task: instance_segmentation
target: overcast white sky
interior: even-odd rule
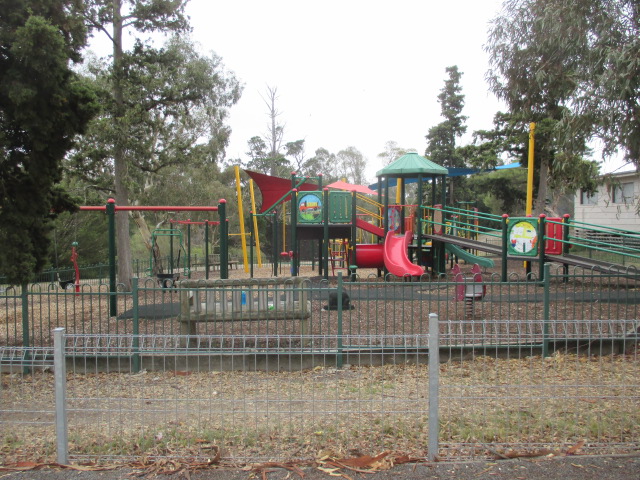
[[[334,153],[353,145],[368,159],[370,180],[382,165],[377,157],[388,140],[396,141],[401,148],[413,148],[423,155],[426,145],[425,135],[430,127],[442,121],[437,97],[444,84],[446,66],[457,65],[462,73],[462,84],[469,131],[491,127],[493,115],[501,106],[489,91],[484,78],[487,68],[487,56],[483,50],[489,22],[499,11],[501,0],[397,0],[393,1],[363,0],[325,0],[321,2],[297,0],[233,0],[218,2],[207,0],[191,0],[187,11],[191,18],[194,40],[200,43],[204,51],[214,50],[245,86],[241,101],[231,110],[229,122],[233,131],[227,154],[228,158],[246,158],[247,142],[254,135],[266,135],[268,122],[267,109],[263,100],[267,85],[277,87],[279,96],[277,106],[285,127],[285,142],[305,139],[306,155],[312,156],[317,148],[323,147]]]

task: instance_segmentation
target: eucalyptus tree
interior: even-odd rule
[[[229,109],[240,97],[241,87],[233,75],[225,71],[220,58],[214,54],[203,56],[185,34],[190,29],[184,13],[185,1],[153,0],[91,0],[86,13],[86,20],[92,29],[105,35],[113,43],[113,55],[89,68],[91,74],[104,90],[104,110],[72,162],[77,172],[86,171],[85,176],[93,176],[92,180],[112,181],[116,201],[120,206],[136,203],[142,191],[153,188],[156,176],[166,173],[168,167],[190,164],[215,163],[222,159],[230,131],[224,123]],[[118,278],[127,285],[131,276],[131,264],[129,218],[124,215],[117,215]],[[148,37],[153,31],[174,34],[164,46],[155,48]],[[123,33],[126,29],[132,31],[134,39],[131,49],[123,49]],[[92,160],[93,169],[87,169],[87,159]],[[178,175],[184,177],[184,171],[177,169]],[[144,227],[138,215],[138,225]]]
[[[109,121],[100,123],[106,126],[108,122],[111,137],[108,147],[103,147],[103,151],[109,151],[109,159],[112,164],[108,168],[113,172],[114,194],[117,204],[125,206],[130,204],[132,184],[130,178],[131,163],[134,158],[130,149],[131,143],[131,125],[128,111],[133,103],[126,95],[131,78],[127,69],[131,61],[131,54],[126,53],[123,36],[126,30],[135,40],[134,52],[144,49],[150,53],[150,49],[144,46],[143,42],[156,32],[185,34],[190,28],[184,12],[187,0],[87,0],[84,18],[91,33],[100,34],[112,44],[112,53],[108,67],[110,71],[108,86],[110,97],[108,115]],[[129,219],[126,215],[117,215],[116,221],[118,262],[118,276],[120,281],[129,287],[132,274]]]
[[[76,209],[75,202],[59,183],[62,177],[61,163],[68,150],[72,148],[75,136],[83,132],[87,123],[97,110],[96,96],[90,86],[74,73],[70,64],[81,60],[80,52],[86,41],[86,30],[80,20],[79,2],[59,0],[0,0],[0,245],[0,271],[11,283],[25,283],[46,264],[50,242],[51,219],[58,213]]]
[[[363,154],[354,146],[350,146],[336,153],[336,166],[331,170],[340,178],[346,178],[348,182],[361,185],[367,182],[366,171],[365,171],[367,162]]]
[[[544,126],[544,135],[536,135],[536,157],[540,162],[537,211],[542,211],[549,179],[574,178],[593,168],[582,160],[589,155],[588,143],[596,135],[605,141],[605,155],[622,149],[628,159],[639,163],[640,129],[638,100],[640,92],[640,49],[639,30],[640,8],[635,0],[579,0],[572,2],[557,0],[507,0],[500,14],[493,20],[486,48],[490,55],[491,68],[488,75],[491,90],[508,105],[510,115]]]
[[[385,144],[384,151],[378,154],[377,157],[382,160],[383,164],[385,166],[390,164],[406,153],[416,152],[414,148],[407,149],[399,146],[396,141],[387,141]]]

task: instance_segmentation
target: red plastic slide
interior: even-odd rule
[[[412,237],[412,232],[408,231],[403,235],[395,235],[393,231],[389,231],[386,236],[384,247],[384,260],[385,266],[389,272],[396,276],[401,277],[408,275],[413,276],[421,276],[424,272],[423,268],[410,262],[408,258],[408,247]]]

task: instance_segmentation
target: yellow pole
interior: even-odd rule
[[[258,264],[259,267],[262,267],[259,234],[258,227],[257,218],[255,214],[257,213],[255,201],[255,197],[253,181],[251,178],[249,182],[252,212],[254,213],[253,217],[253,221],[256,249]]]
[[[526,215],[532,214],[533,196],[534,163],[535,130],[536,125],[533,121],[530,125],[529,140],[528,165],[527,187],[526,208]]]
[[[402,201],[401,197],[401,193],[403,181],[403,179],[399,178],[397,179],[396,192],[396,204],[400,205]]]
[[[526,215],[532,215],[533,195],[534,167],[534,158],[535,136],[535,130],[536,124],[532,121],[530,124],[529,141],[527,186],[526,209]],[[524,266],[528,274],[529,273],[530,265],[529,261],[525,261]]]
[[[240,179],[240,171],[239,166],[235,165],[234,170],[235,168],[236,186],[237,197],[239,216],[240,232],[242,249],[243,255],[243,262],[245,273],[249,272],[248,258],[247,251],[245,228],[243,207],[241,186]]]

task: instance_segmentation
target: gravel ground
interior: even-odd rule
[[[315,468],[307,467],[298,472],[281,468],[272,468],[248,470],[232,469],[211,469],[187,472],[183,471],[168,475],[125,468],[109,471],[82,472],[58,469],[45,469],[22,472],[0,472],[0,478],[8,480],[76,480],[126,480],[143,477],[161,480],[241,480],[253,479],[280,480],[303,478],[307,480],[323,480],[335,478],[382,480],[401,479],[407,480],[430,479],[435,480],[444,479],[471,480],[494,479],[525,480],[632,480],[640,478],[640,455],[615,457],[601,456],[575,456],[535,459],[522,459],[487,462],[412,464],[397,466],[389,470],[372,473],[360,473],[345,469],[332,472],[323,472]]]

